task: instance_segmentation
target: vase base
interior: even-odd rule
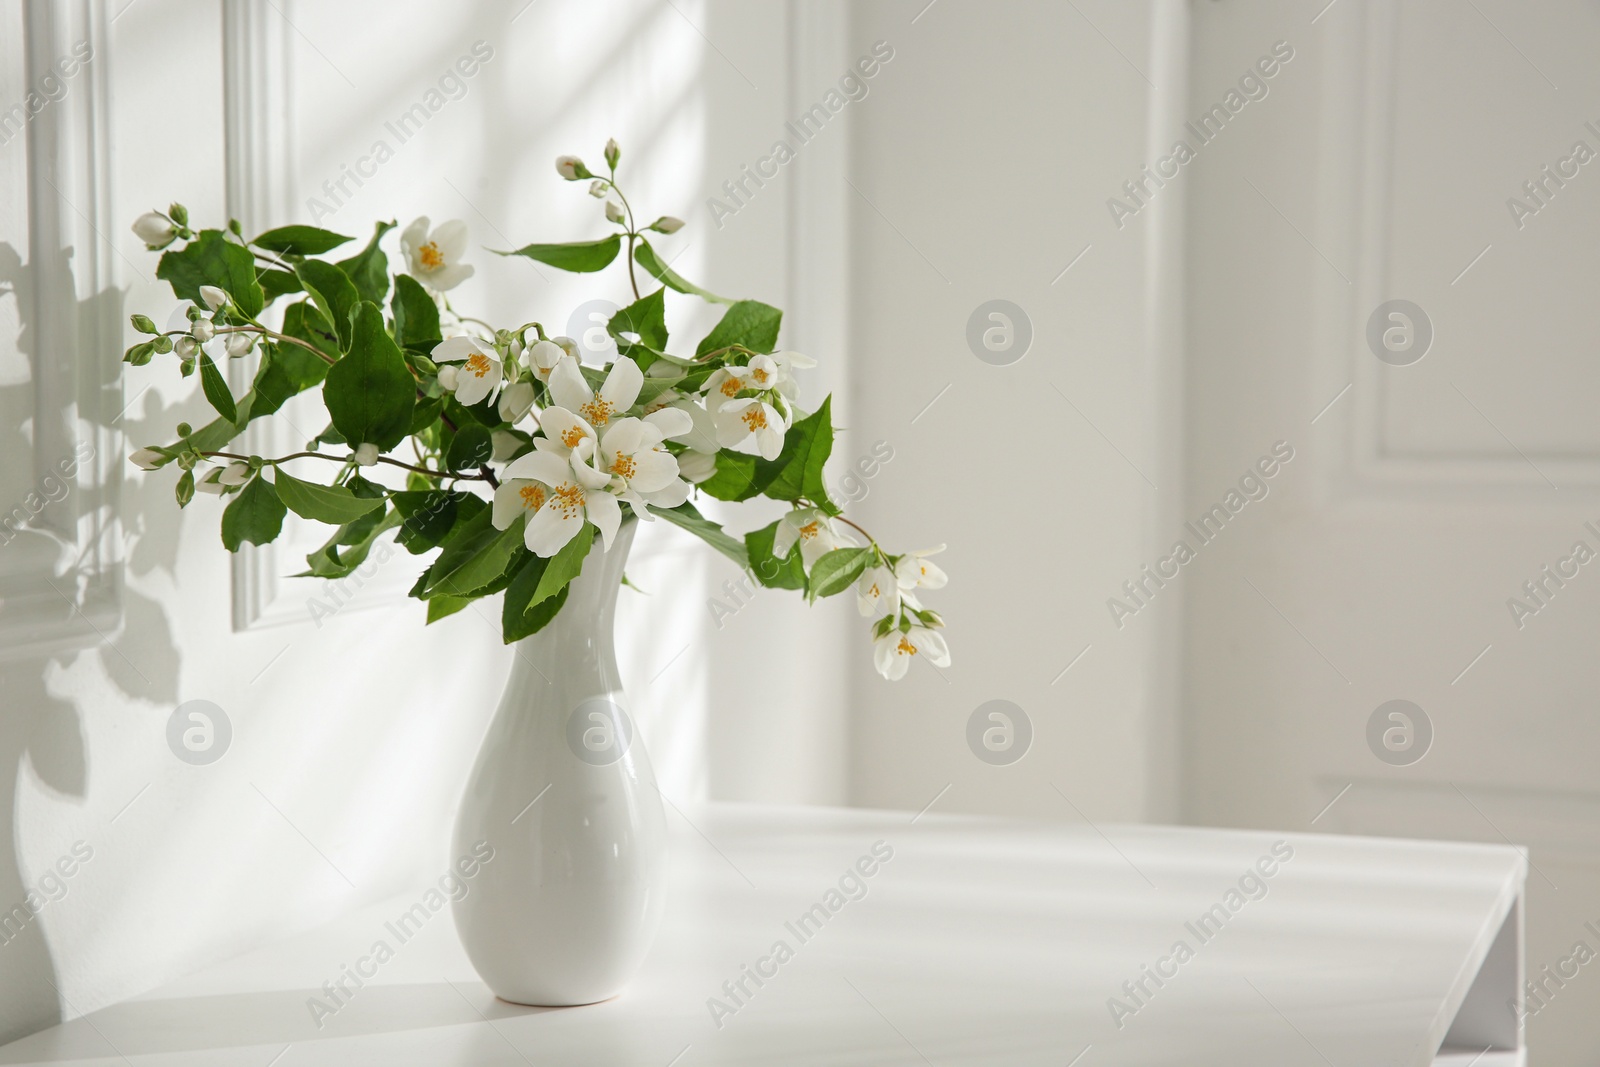
[[[503,1003],[519,1007],[539,1008],[550,1010],[599,1004],[614,1000],[621,996],[620,992],[592,1000],[578,1000],[559,1003],[543,1002],[537,1003],[531,1000],[517,1000],[495,993],[495,998]]]

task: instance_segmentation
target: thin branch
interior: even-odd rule
[[[258,333],[280,342],[293,344],[306,349],[331,366],[338,361],[315,346],[298,338],[293,337],[259,326],[236,326],[234,327],[217,327],[214,331],[218,334],[242,332],[253,333]]]
[[[380,455],[376,461],[437,478],[493,481],[493,475],[485,468],[478,474],[450,472],[430,469]],[[338,456],[312,451],[303,451],[262,461],[274,466],[296,458],[316,458],[343,463],[354,461],[354,455]],[[202,451],[200,455],[211,458],[223,458],[232,460],[249,461],[250,456],[224,451]]]

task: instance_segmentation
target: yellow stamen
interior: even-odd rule
[[[423,266],[428,269],[436,269],[444,265],[444,257],[438,248],[435,242],[430,241],[422,245],[419,250],[419,257]]]
[[[479,378],[485,377],[490,371],[492,367],[490,360],[481,353],[474,353],[465,363],[464,368]]]
[[[820,530],[819,522],[815,520],[800,528],[799,533],[801,537],[807,540],[813,539],[819,534]]]
[[[576,484],[566,483],[553,490],[552,504],[560,512],[563,519],[569,519],[581,513],[586,503],[585,491]]]
[[[750,433],[767,427],[768,423],[764,411],[760,405],[752,405],[743,412],[740,417],[748,427]]]
[[[913,655],[917,654],[918,650],[913,644],[911,644],[906,636],[902,635],[896,648],[897,653],[903,655]]]
[[[760,368],[752,368],[751,373],[757,382],[764,384],[767,380],[769,376],[765,370]]]
[[[630,478],[634,475],[636,468],[636,463],[631,455],[618,454],[611,463],[610,472],[625,478]]]
[[[576,448],[585,435],[580,427],[574,426],[569,428],[561,434],[561,441],[568,449]]]
[[[522,487],[519,492],[523,506],[529,510],[538,510],[543,504],[546,498],[542,489],[537,484],[529,484]]]
[[[722,383],[718,390],[725,396],[731,398],[737,395],[742,387],[742,383],[738,378],[730,376]]]
[[[877,583],[873,583],[869,591],[869,596],[874,599],[878,598],[881,595],[879,586]]]
[[[597,394],[579,409],[579,414],[586,418],[594,427],[599,428],[607,424],[612,413],[615,409],[614,405]]]

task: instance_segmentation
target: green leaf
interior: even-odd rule
[[[516,565],[502,604],[502,631],[507,644],[525,635],[523,617],[533,603],[533,597],[549,564],[549,559],[528,553],[526,558]]]
[[[315,227],[303,225],[290,225],[267,231],[250,243],[267,251],[304,256],[320,255],[352,240],[354,238]]]
[[[442,553],[435,570],[448,559],[453,566],[429,580],[428,595],[464,596],[492,583],[506,571],[513,555],[524,544],[523,521],[516,521],[504,531],[494,529],[491,523],[471,539],[452,543],[450,547],[458,550],[452,553],[449,549]]]
[[[286,344],[262,344],[261,348],[262,356],[253,385],[254,403],[250,410],[250,418],[256,418],[276,412],[286,400],[322,382],[330,366],[320,358],[298,346]]]
[[[426,624],[431,624],[465,609],[478,597],[468,596],[440,596],[427,601]]]
[[[647,241],[641,239],[633,254],[636,262],[665,285],[681,293],[696,295],[709,302],[725,304],[735,303],[733,299],[719,296],[689,282],[672,270]]]
[[[393,493],[392,499],[396,509],[405,517],[396,540],[415,555],[438,546],[455,525],[461,494],[440,490],[412,490]]]
[[[816,503],[832,515],[839,511],[829,497],[823,478],[823,469],[831,452],[833,433],[831,425],[831,400],[830,396],[816,412],[794,424],[785,435],[784,448],[777,459],[768,461],[756,456],[724,450],[716,453],[717,471],[712,477],[699,485],[701,490],[718,499],[740,501],[765,493],[768,497],[791,502],[803,497]]]
[[[762,492],[772,498],[791,502],[802,497],[813,501],[832,513],[837,510],[832,503],[823,480],[823,469],[830,454],[833,441],[830,395],[815,413],[791,426],[785,437],[782,452],[772,465],[778,469],[776,475],[765,482]]]
[[[587,273],[596,272],[605,268],[617,257],[621,243],[621,235],[614,235],[598,241],[555,244],[530,244],[511,252],[500,252],[501,255],[521,255],[570,272]]]
[[[364,562],[377,540],[384,532],[397,526],[401,520],[398,511],[390,510],[382,512],[374,511],[341,528],[320,548],[307,556],[308,570],[297,576],[313,576],[334,579],[346,577]]]
[[[322,315],[334,327],[341,350],[348,350],[351,342],[350,314],[361,298],[356,286],[340,268],[319,260],[305,260],[295,267],[296,274]]]
[[[806,585],[806,578],[798,545],[792,547],[786,557],[780,558],[774,555],[773,549],[778,523],[775,522],[744,536],[749,562],[749,571],[761,585],[771,588],[804,589]]]
[[[438,422],[442,411],[445,405],[445,397],[418,398],[413,414],[411,430],[412,435],[421,433]]]
[[[168,251],[161,256],[156,273],[157,277],[170,283],[176,297],[204,306],[199,290],[202,285],[213,285],[227,291],[241,311],[253,317],[259,314],[264,304],[263,292],[257,280],[253,256],[247,248],[226,239],[222,230],[204,230],[182,250]]]
[[[337,336],[333,327],[313,303],[302,301],[288,307],[285,311],[282,333],[306,342],[330,357],[330,361],[338,359],[341,354]],[[326,366],[330,362],[318,360]]]
[[[812,599],[833,596],[851,587],[860,577],[876,552],[869,547],[836,549],[824,554],[813,565],[810,577],[810,595]]]
[[[455,525],[450,534],[442,541],[443,550],[430,567],[422,591],[424,596],[437,591],[443,580],[460,567],[470,558],[500,536],[502,532],[493,528],[491,509],[485,507]],[[447,590],[453,593],[458,590]]]
[[[441,339],[440,321],[437,305],[421,284],[409,275],[396,275],[394,293],[391,304],[394,320],[396,341],[402,346],[421,346],[430,348]]]
[[[205,397],[222,417],[230,422],[237,421],[238,415],[233,396],[223,376],[209,355],[202,352],[200,358],[201,383]]]
[[[349,489],[339,486],[326,486],[296,479],[280,468],[275,472],[275,485],[279,498],[286,507],[302,517],[334,525],[345,525],[385,505],[383,497],[369,498],[356,497]]]
[[[764,474],[768,482],[777,474],[776,468],[769,472],[762,469],[764,461],[755,456],[723,450],[716,454],[716,473],[709,479],[699,484],[701,490],[718,499],[733,501],[741,501],[760,494],[766,483],[760,479]]]
[[[718,323],[697,347],[696,357],[733,345],[739,345],[759,353],[771,353],[776,345],[783,313],[778,309],[753,300],[742,300],[733,304]]]
[[[236,552],[244,541],[259,545],[268,544],[280,534],[286,510],[273,485],[259,474],[249,482],[224,511],[221,524],[221,532],[224,545],[231,552]]]
[[[388,261],[379,244],[385,233],[396,226],[395,222],[380,222],[376,224],[374,234],[362,251],[355,256],[337,263],[355,285],[362,299],[382,306],[389,289]]]
[[[548,561],[529,603],[530,609],[563,592],[571,581],[581,573],[584,560],[590,550],[596,531],[592,523],[585,523],[584,527]]]
[[[335,428],[354,446],[371,442],[386,451],[408,435],[416,399],[415,385],[399,349],[385,329],[382,314],[376,305],[362,300],[352,316],[352,340],[349,353],[329,370],[324,386],[324,399]]]
[[[259,272],[259,280],[268,303],[280,296],[303,291],[303,285],[297,276],[289,270],[265,269]]]
[[[476,468],[488,462],[493,452],[490,429],[476,422],[462,425],[455,434],[445,455],[445,468],[454,471]]]
[[[636,344],[623,338],[624,333],[636,334],[640,340],[636,343],[659,353],[667,347],[668,334],[664,318],[664,288],[655,291],[614,314],[607,325],[607,332],[618,341],[619,352],[627,353]]]
[[[504,643],[510,644],[539,631],[556,617],[566,602],[570,587],[564,587],[555,596],[544,600],[515,616],[510,616],[503,610],[502,626]],[[507,598],[511,594],[508,587]]]
[[[741,568],[747,567],[749,563],[748,552],[744,543],[725,532],[721,526],[703,517],[692,503],[686,502],[673,509],[653,508],[652,513],[697,536],[723,554]]]

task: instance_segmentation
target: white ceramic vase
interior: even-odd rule
[[[648,757],[627,713],[613,649],[613,619],[624,566],[637,521],[625,522],[607,552],[596,541],[558,616],[544,629],[518,643],[506,689],[477,759],[457,816],[452,858],[491,855],[466,882],[467,893],[452,905],[459,936],[476,970],[495,995],[513,1003],[550,1006],[588,1004],[615,996],[638,970],[657,930],[663,909],[667,861],[663,804]]]

